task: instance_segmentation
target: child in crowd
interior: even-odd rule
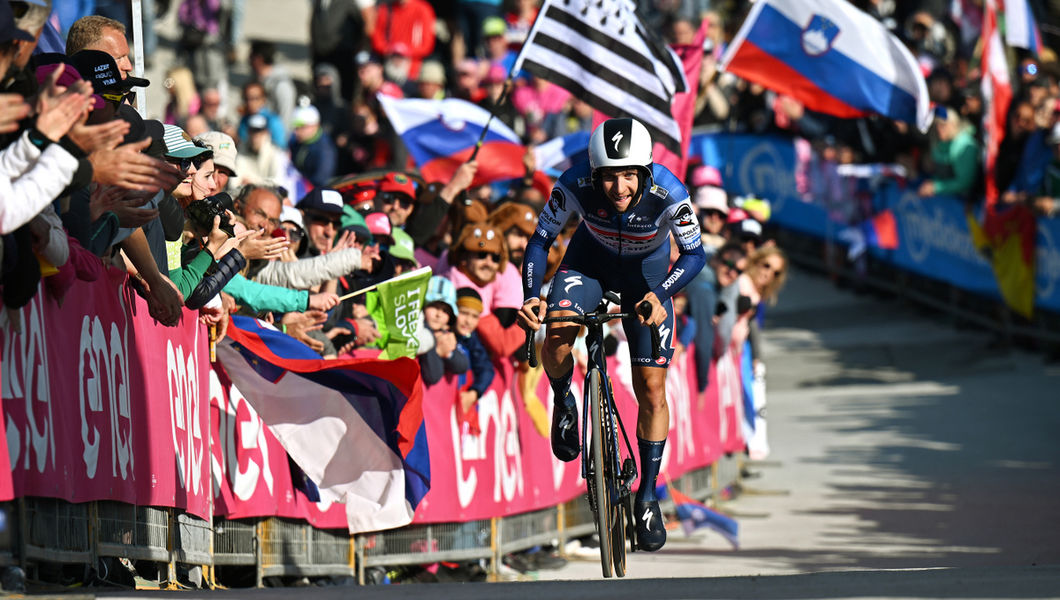
[[[425,385],[429,386],[438,382],[446,375],[463,375],[469,369],[469,360],[464,351],[458,347],[456,335],[453,331],[456,325],[456,317],[451,306],[443,300],[435,300],[425,305],[423,325],[433,333],[435,341],[434,346],[418,356],[421,367],[421,374]]]
[[[483,303],[480,295],[473,288],[463,287],[457,290],[456,336],[459,348],[466,353],[470,361],[470,378],[461,382],[457,408],[462,421],[468,424],[471,433],[477,434],[478,430],[477,418],[471,419],[468,416],[477,401],[488,389],[494,377],[494,368],[484,347],[475,330],[483,309]]]

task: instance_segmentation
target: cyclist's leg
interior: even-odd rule
[[[666,375],[669,362],[673,355],[672,340],[674,321],[672,302],[668,301],[663,304],[667,311],[667,320],[659,327],[662,347],[660,359],[656,360],[651,359],[651,338],[649,329],[640,325],[635,319],[627,319],[623,325],[629,342],[634,391],[639,404],[637,432],[640,466],[640,485],[635,499],[634,508],[639,548],[653,552],[664,545],[666,538],[665,526],[655,493],[656,485],[669,426],[669,414],[666,396]],[[633,295],[637,300],[642,296]]]
[[[542,352],[542,362],[554,393],[554,404],[551,437],[553,453],[562,460],[571,461],[577,457],[580,446],[577,422],[577,402],[570,390],[574,364],[571,352],[580,327],[570,323],[553,323],[548,326]],[[596,308],[602,297],[602,290],[598,281],[563,264],[554,276],[548,298],[548,316],[583,314]]]

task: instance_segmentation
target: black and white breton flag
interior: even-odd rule
[[[597,110],[613,117],[631,117],[643,122],[655,141],[677,154],[681,154],[681,133],[670,111],[673,94],[687,91],[688,86],[680,60],[655,33],[648,30],[636,13],[633,0],[546,0],[513,67],[513,74],[523,68],[536,76],[559,85]]]

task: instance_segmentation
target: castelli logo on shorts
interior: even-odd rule
[[[571,301],[567,299],[565,299],[558,302],[559,306],[565,308],[571,306]]]
[[[659,358],[655,360],[656,364],[660,365],[664,365],[666,362],[666,358],[661,356]]]
[[[607,216],[607,212],[606,211],[602,209],[598,209],[597,213],[599,217],[604,218],[608,217]]]

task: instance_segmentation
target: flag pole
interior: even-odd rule
[[[542,16],[547,12],[551,0],[545,0],[537,14],[526,39],[509,69],[503,90],[497,101],[489,109],[489,117],[467,162],[474,161],[482,146],[490,125],[496,116],[495,109],[503,105],[508,98],[514,86],[513,75],[520,70],[525,49],[533,39]]]
[[[383,284],[390,283],[417,276],[426,271],[433,273],[431,267],[425,266],[414,270],[377,283],[346,294],[338,298],[339,302],[373,290]]]

